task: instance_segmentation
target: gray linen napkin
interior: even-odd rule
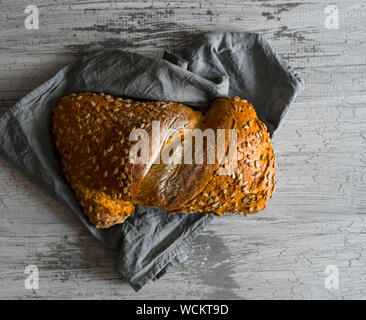
[[[90,232],[108,248],[119,249],[119,269],[121,273],[135,290],[142,288],[148,281],[158,279],[173,265],[186,259],[183,249],[214,217],[197,214],[172,214],[141,206],[121,225],[117,225],[108,229],[96,229],[84,215],[62,173],[59,156],[53,144],[50,120],[53,108],[61,97],[74,92],[93,91],[140,100],[176,101],[187,104],[199,110],[205,110],[214,98],[229,96],[239,96],[253,103],[260,119],[264,121],[272,134],[279,124],[282,117],[290,104],[303,87],[303,82],[283,60],[278,57],[268,44],[260,35],[252,33],[227,33],[208,33],[196,44],[186,49],[181,57],[168,52],[162,58],[151,58],[121,50],[105,51],[86,56],[77,62],[62,69],[52,78],[28,94],[7,111],[0,119],[0,152],[33,181],[46,189],[54,197],[65,203],[80,219]]]

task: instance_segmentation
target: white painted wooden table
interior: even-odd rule
[[[295,67],[306,83],[305,91],[292,106],[273,141],[278,158],[279,180],[275,195],[266,211],[251,217],[229,216],[218,218],[194,242],[187,251],[189,260],[156,282],[151,283],[136,294],[120,277],[116,268],[116,256],[102,247],[67,209],[31,183],[4,159],[0,157],[0,298],[125,299],[245,298],[281,298],[366,299],[366,6],[364,0],[340,1],[244,1],[240,0],[218,1],[95,1],[0,0],[0,114],[31,90],[52,76],[57,70],[86,53],[102,48],[124,48],[153,55],[160,53],[163,48],[178,49],[191,43],[203,31],[254,31],[262,33],[279,54]],[[26,290],[24,268],[30,264],[39,266],[39,290]],[[39,5],[39,30],[25,30],[25,6]],[[339,289],[326,289],[324,269],[329,265],[337,266],[339,273]],[[324,10],[330,4],[337,5],[339,17],[339,29],[327,29],[324,24],[327,14]]]

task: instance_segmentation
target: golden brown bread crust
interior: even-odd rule
[[[124,221],[134,210],[134,203],[172,212],[196,212],[222,214],[226,212],[233,212],[247,214],[262,210],[273,193],[276,180],[276,170],[275,157],[266,126],[258,119],[252,104],[238,98],[223,98],[215,100],[206,114],[194,110],[182,104],[170,102],[135,102],[102,94],[82,93],[64,97],[54,110],[53,121],[53,131],[55,142],[60,154],[65,175],[90,221],[99,228],[105,228]],[[203,164],[163,164],[153,164],[154,160],[180,138],[184,130],[192,130],[196,128],[204,130],[208,128],[237,129],[238,155],[237,167],[231,170],[231,176],[218,174],[226,166],[218,161],[214,164],[207,164],[205,152]],[[130,132],[137,128],[144,128],[151,138],[151,127],[154,120],[160,121],[161,144],[154,146],[150,144],[148,152],[150,161],[145,164],[132,164],[128,158],[131,147],[137,142],[129,141]],[[229,141],[228,131],[224,138],[227,146]]]
[[[211,128],[228,128],[237,130],[237,141],[238,145],[237,164],[237,168],[232,168],[228,162],[227,166],[235,170],[228,170],[233,173],[230,175],[218,175],[218,168],[225,168],[225,165],[217,166],[213,169],[209,179],[204,190],[195,197],[189,200],[185,205],[191,211],[201,211],[205,213],[213,213],[220,215],[226,212],[230,212],[241,213],[246,215],[257,212],[264,209],[268,199],[272,197],[276,180],[276,168],[275,157],[269,135],[264,124],[258,118],[252,105],[245,100],[237,98],[223,98],[214,101],[209,110],[206,116],[206,127]]]

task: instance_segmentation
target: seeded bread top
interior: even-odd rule
[[[184,205],[188,211],[199,211],[207,214],[212,212],[218,215],[228,212],[243,214],[247,215],[264,209],[268,201],[272,196],[276,182],[276,167],[275,156],[266,126],[258,118],[252,105],[245,100],[236,97],[234,98],[222,98],[214,101],[206,115],[205,128],[224,128],[235,129],[237,134],[237,161],[233,162],[229,160],[211,167],[210,175],[201,191]],[[225,145],[229,145],[229,136],[227,132]]]
[[[238,98],[224,98],[215,100],[206,115],[194,110],[182,104],[170,102],[135,102],[102,94],[82,93],[64,97],[54,110],[53,121],[53,132],[56,146],[60,152],[64,173],[90,221],[98,227],[105,228],[117,223],[122,223],[134,210],[133,204],[139,204],[173,212],[197,212],[221,214],[225,212],[252,213],[263,209],[267,201],[272,195],[275,183],[275,158],[268,133],[265,126],[257,117],[253,106],[246,101]],[[224,163],[219,159],[213,164],[206,164],[207,153],[204,153],[204,164],[164,163],[154,164],[155,159],[172,146],[185,130],[191,130],[196,128],[204,130],[208,128],[237,129],[238,159],[236,167],[229,163]],[[136,141],[129,141],[130,134],[133,129],[144,129],[151,138],[153,121],[160,121],[160,143],[148,146],[148,163],[133,164],[129,160],[129,154]],[[228,130],[225,136],[225,146],[229,141]],[[220,174],[225,167],[230,175]],[[179,152],[179,147],[173,152]]]

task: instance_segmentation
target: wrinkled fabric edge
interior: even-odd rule
[[[188,257],[183,250],[182,253],[178,256],[177,256],[164,267],[152,280],[155,281],[159,279],[169,271],[172,269],[174,269],[178,264],[182,263],[188,259]]]
[[[176,263],[183,262],[186,258],[184,250],[193,239],[214,219],[214,215],[209,215],[202,218],[200,223],[192,230],[190,230],[185,233],[185,237],[179,239],[179,242],[175,243],[158,258],[160,260],[159,263],[155,263],[149,270],[144,272],[142,276],[135,279],[129,280],[126,279],[130,286],[137,292],[143,287],[151,281],[159,278],[165,274],[168,268],[170,269],[176,265]],[[123,275],[125,272],[122,265],[120,263],[122,259],[118,259],[119,263],[118,271]]]
[[[265,38],[263,38],[262,34],[257,34],[257,39],[265,45],[265,49],[271,52],[272,56],[280,65],[284,70],[286,70],[289,76],[293,82],[292,87],[294,88],[293,93],[291,98],[288,102],[284,107],[281,116],[280,120],[277,126],[270,135],[272,140],[275,134],[275,133],[283,124],[283,120],[287,113],[290,106],[299,95],[304,91],[305,87],[305,83],[303,79],[299,76],[295,70],[295,68],[291,66],[276,52]]]

